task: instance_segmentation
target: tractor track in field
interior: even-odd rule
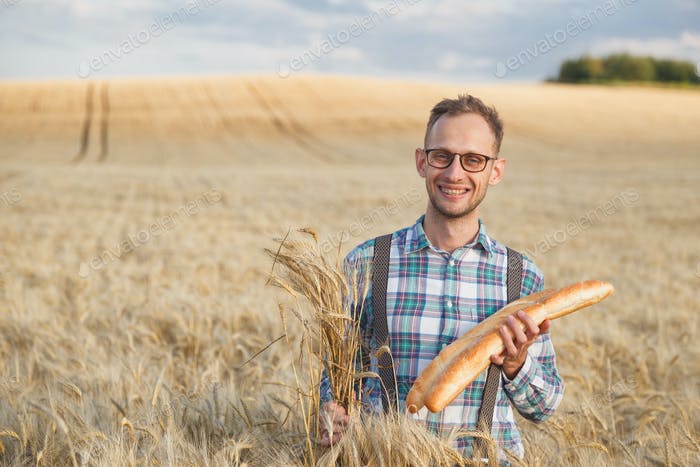
[[[93,101],[94,97],[94,82],[89,82],[86,89],[85,104],[85,109],[80,140],[80,146],[77,154],[73,157],[72,162],[77,163],[81,162],[86,156],[89,144],[90,134],[90,130],[92,123],[94,105]]]
[[[315,102],[320,106],[332,106],[334,103],[328,100],[319,93],[310,85],[304,80],[299,80],[298,85],[304,95]],[[353,160],[354,155],[350,153],[330,147],[327,143],[323,143],[320,139],[318,143],[324,146],[335,156],[341,156],[349,160]]]
[[[293,118],[290,112],[276,99],[268,99],[253,82],[249,81],[246,84],[249,91],[256,99],[260,105],[270,116],[274,125],[279,133],[291,139],[302,149],[310,152],[311,155],[324,162],[328,162],[331,159],[327,156],[322,143],[318,142],[316,138],[306,128]],[[278,115],[275,106],[283,112],[283,116]]]
[[[105,81],[102,85],[100,92],[101,102],[100,136],[100,152],[98,156],[98,161],[103,162],[107,159],[109,147],[109,137],[108,139],[110,109],[109,90],[108,84]]]
[[[234,130],[234,126],[227,116],[225,114],[222,108],[212,94],[211,90],[211,86],[208,82],[203,84],[202,88],[209,104],[215,112],[223,124],[224,128],[229,135],[236,137],[240,136],[237,131]]]
[[[234,139],[234,143],[223,141],[221,144],[236,154],[240,151],[242,146],[245,146],[247,152],[254,152],[263,157],[266,155],[265,148],[261,147],[259,139],[251,137],[247,132],[248,128],[246,119],[240,119],[238,121],[226,115],[226,107],[220,103],[221,101],[216,98],[214,94],[214,89],[211,83],[203,83],[202,89],[207,100],[213,111],[222,122],[225,132]]]
[[[76,164],[80,163],[84,161],[90,149],[90,145],[93,124],[97,125],[96,118],[95,103],[96,99],[95,95],[97,86],[93,82],[89,82],[86,90],[85,101],[85,110],[80,138],[80,145],[77,154],[73,157],[72,162]],[[100,112],[99,119],[99,151],[97,157],[97,161],[102,163],[107,159],[109,146],[108,146],[109,114],[110,110],[109,95],[109,91],[107,82],[103,82],[99,87],[99,108]]]

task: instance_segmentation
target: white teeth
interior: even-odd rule
[[[456,190],[441,188],[442,191],[447,194],[452,195],[456,195],[461,194],[466,192],[466,189]]]

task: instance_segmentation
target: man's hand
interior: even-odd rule
[[[348,425],[348,416],[344,407],[334,401],[324,403],[320,416],[321,435],[320,444],[323,446],[329,446],[339,442]]]
[[[511,380],[516,376],[525,362],[528,349],[540,334],[548,332],[550,327],[550,320],[545,320],[538,327],[535,323],[527,314],[522,311],[518,311],[515,316],[509,316],[506,320],[506,324],[499,329],[499,333],[506,349],[499,355],[491,355],[491,361],[495,364],[501,366],[506,377]],[[520,322],[525,325],[525,330],[521,329]]]

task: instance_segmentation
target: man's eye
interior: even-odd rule
[[[477,154],[473,154],[475,155],[467,155],[462,158],[462,163],[471,167],[477,167],[481,165],[484,161],[482,157]]]
[[[470,155],[468,156],[467,156],[465,161],[467,165],[477,166],[481,165],[483,162],[483,158],[477,155]]]
[[[437,152],[439,153],[433,153],[433,159],[437,161],[443,162],[448,160],[451,159],[451,155],[441,152]]]

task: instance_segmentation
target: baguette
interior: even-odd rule
[[[548,289],[522,298],[507,305],[480,323],[441,351],[437,357],[424,369],[414,383],[406,398],[406,406],[410,413],[415,413],[425,405],[431,412],[438,412],[444,408],[490,364],[490,355],[499,354],[505,349],[498,331],[505,322],[506,318],[522,310],[538,325],[546,319],[555,319],[601,301],[613,292],[613,286],[607,282],[589,280],[558,289]]]

